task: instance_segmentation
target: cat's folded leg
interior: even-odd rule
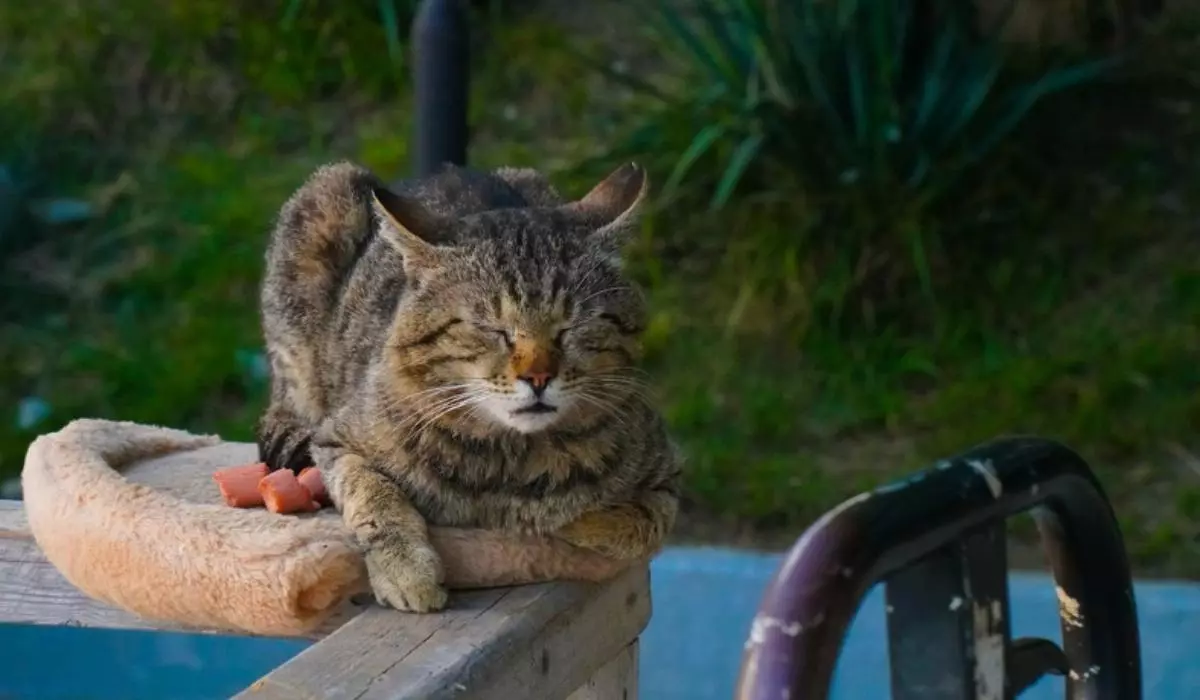
[[[443,568],[440,558],[430,542],[426,523],[394,481],[371,467],[358,455],[344,453],[335,457],[327,456],[327,449],[317,449],[316,456],[331,496],[343,519],[363,547],[371,587],[379,604],[410,612],[430,612],[442,609],[447,602],[447,592],[443,585]]]
[[[266,463],[271,470],[286,468],[296,472],[313,464],[310,448],[313,429],[280,403],[274,401],[259,422],[256,433],[256,441],[258,448],[258,461]]]
[[[554,536],[575,546],[594,551],[614,559],[623,560],[637,560],[649,558],[660,549],[674,523],[678,507],[678,497],[666,490],[654,490],[641,495],[633,502],[588,512],[555,532]]]

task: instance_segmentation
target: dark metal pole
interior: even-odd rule
[[[962,700],[966,698],[1010,698],[1015,696],[1009,683],[1009,655],[1010,623],[1004,521],[982,529],[940,549],[892,575],[886,585],[886,598],[893,700]]]
[[[466,8],[461,0],[422,0],[412,26],[415,127],[413,148],[415,174],[422,177],[431,174],[447,163],[465,165],[468,139],[467,114],[469,79],[469,28]]]

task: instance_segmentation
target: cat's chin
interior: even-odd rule
[[[486,414],[497,424],[503,428],[523,434],[529,434],[541,432],[558,423],[561,417],[562,411],[555,407],[548,407],[537,409],[531,407],[513,408],[509,402],[498,402],[491,405],[485,404]]]
[[[523,434],[537,433],[545,430],[559,421],[556,413],[522,413],[520,414],[510,414],[504,422],[507,427]]]

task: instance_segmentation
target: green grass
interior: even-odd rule
[[[1191,39],[1163,38],[1127,84],[1100,87],[1039,109],[959,199],[934,210],[911,210],[898,201],[891,218],[872,217],[849,201],[815,198],[784,172],[763,171],[717,215],[685,197],[664,204],[633,249],[633,269],[650,290],[654,315],[646,342],[663,408],[688,452],[689,517],[794,533],[841,498],[1002,433],[1031,432],[1063,439],[1093,461],[1117,507],[1140,572],[1200,577],[1200,475],[1189,452],[1200,447],[1200,240],[1194,227],[1200,168],[1186,158],[1200,147],[1195,114],[1200,51]],[[145,3],[122,3],[124,18],[98,27],[89,4],[58,0],[0,11],[0,124],[23,124],[21,145],[38,154],[39,193],[87,198],[97,215],[82,225],[24,232],[19,250],[0,254],[0,474],[15,475],[30,439],[77,416],[107,416],[217,432],[246,441],[264,397],[256,305],[262,246],[274,212],[308,172],[322,161],[349,156],[391,176],[407,171],[409,126],[404,69],[389,58],[373,5],[307,12],[280,34],[281,5],[239,17],[244,5],[198,0],[150,13]],[[478,164],[534,164],[550,169],[565,190],[578,194],[617,158],[597,158],[646,113],[647,103],[575,63],[580,50],[608,63],[616,51],[636,65],[654,65],[646,50],[611,39],[616,30],[590,31],[577,42],[533,10],[522,10],[483,32],[474,87],[472,160]],[[906,242],[925,241],[931,284],[919,285]],[[637,153],[661,184],[679,153]],[[665,120],[665,140],[687,145],[691,124]],[[244,40],[227,45],[210,38],[216,28],[236,25]],[[574,26],[605,26],[601,10]],[[908,236],[876,236],[880,221]],[[1137,114],[1122,114],[1113,103],[1138,104]],[[22,401],[34,423],[17,422]]]

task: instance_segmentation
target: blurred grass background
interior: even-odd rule
[[[1027,432],[1062,439],[1092,461],[1116,506],[1140,574],[1200,577],[1200,239],[1197,235],[1200,39],[1191,13],[1171,11],[1117,51],[1102,43],[1025,40],[1001,45],[967,30],[963,19],[904,14],[931,6],[916,0],[767,3],[760,0],[696,0],[673,3],[476,2],[471,163],[538,166],[574,195],[628,156],[648,165],[661,197],[631,256],[655,309],[646,344],[663,407],[688,454],[688,501],[681,537],[756,544],[783,542],[837,500],[1000,434]],[[348,157],[390,177],[408,173],[411,126],[406,30],[388,33],[390,11],[404,25],[411,2],[47,0],[0,6],[0,477],[17,475],[28,441],[77,416],[101,416],[176,426],[249,440],[266,382],[256,308],[263,243],[276,209],[313,167]]]

